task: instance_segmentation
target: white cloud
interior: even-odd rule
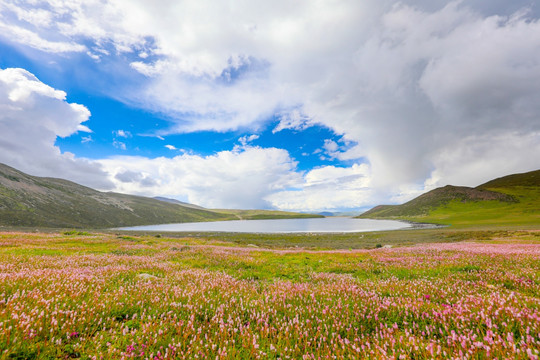
[[[175,146],[171,145],[166,145],[164,146],[170,150],[177,150],[177,148]]]
[[[279,121],[278,125],[274,128],[272,132],[275,133],[285,129],[303,130],[313,125],[310,121],[309,117],[304,114],[298,109],[295,109],[290,111],[286,111],[279,116]]]
[[[385,189],[403,198],[421,186],[433,186],[454,181],[473,184],[481,178],[538,168],[540,155],[533,141],[540,130],[540,24],[537,11],[509,13],[529,5],[529,1],[504,2],[411,0],[399,3],[388,0],[322,2],[302,1],[241,1],[232,6],[220,1],[183,2],[167,1],[156,3],[139,0],[89,1],[76,0],[68,2],[39,2],[44,10],[40,12],[27,4],[5,0],[0,8],[4,33],[18,41],[45,51],[81,51],[89,41],[92,54],[133,55],[128,61],[134,69],[147,76],[147,82],[139,89],[111,89],[111,95],[131,104],[167,114],[175,125],[161,134],[205,130],[255,129],[273,115],[281,120],[275,131],[287,128],[301,130],[313,124],[326,126],[356,145],[347,150],[337,149],[327,154],[341,160],[364,158],[370,163],[371,188],[376,192]],[[527,150],[517,144],[531,144]]]
[[[14,25],[7,25],[0,22],[0,34],[7,40],[16,43],[24,44],[42,51],[53,53],[80,52],[84,52],[87,48],[83,45],[71,42],[51,41],[44,39],[38,34],[27,29]]]
[[[113,144],[114,147],[122,150],[126,150],[127,148],[125,143],[117,140],[114,140],[112,144]]]
[[[126,8],[121,1],[81,0],[59,1],[38,0],[29,2],[22,2],[15,0],[5,0],[0,5],[0,23],[1,37],[8,41],[13,41],[45,52],[54,53],[86,52],[88,49],[84,42],[94,42],[93,52],[88,52],[89,56],[99,61],[98,56],[95,52],[104,54],[108,53],[107,48],[111,46],[119,53],[127,53],[145,48],[146,44],[145,34],[141,34],[140,29],[134,28],[126,30],[122,21],[124,12]]]
[[[268,208],[270,204],[263,199],[268,195],[292,186],[301,181],[300,175],[295,172],[296,164],[284,149],[248,147],[241,150],[223,151],[211,156],[202,156],[185,154],[172,158],[159,158],[153,159],[128,156],[99,160],[110,176],[115,185],[117,191],[152,196],[166,196],[187,198],[190,202],[212,208]]]
[[[330,139],[325,139],[322,148],[314,150],[314,154],[324,154],[319,156],[322,159],[326,159],[333,160],[337,159],[343,161],[357,160],[365,156],[364,152],[361,145],[352,143],[352,142],[342,138],[337,142]]]
[[[296,169],[296,163],[284,149],[262,148],[248,145],[259,137],[253,134],[239,139],[243,146],[209,156],[185,154],[171,158],[158,158],[154,159],[130,156],[122,156],[93,161],[77,158],[68,153],[62,153],[54,144],[57,136],[68,136],[80,130],[83,122],[89,118],[90,113],[83,105],[66,103],[66,93],[44,84],[26,70],[10,68],[0,71],[0,161],[35,175],[61,177],[101,189],[114,189],[121,192],[153,196],[160,195],[187,199],[191,202],[209,207],[261,208],[276,207],[290,207],[290,199],[280,198],[290,188],[300,189],[307,198],[305,209],[309,209],[329,194],[332,187],[340,188],[339,195],[365,186],[366,165],[347,168],[327,167],[314,170],[304,175]],[[124,138],[130,137],[127,131],[117,130],[114,135]],[[125,150],[125,144],[115,139],[115,146]],[[302,196],[295,194],[296,206],[301,202]],[[83,137],[83,142],[92,141],[91,136]],[[338,195],[332,204],[345,197]],[[171,145],[166,145],[170,149],[177,149]]]
[[[238,140],[241,145],[245,147],[246,146],[250,143],[259,138],[259,135],[253,134],[251,135],[247,135],[243,136],[240,138]]]
[[[277,208],[293,210],[320,210],[358,207],[371,198],[369,187],[369,167],[364,164],[346,168],[330,166],[318,168],[305,173],[298,171],[295,162],[285,149],[252,147],[248,144],[257,139],[258,135],[250,135],[238,139],[242,146],[236,146],[230,151],[223,151],[211,156],[203,156],[184,153],[171,159],[162,157],[154,159],[131,156],[122,156],[92,161],[78,158],[68,153],[63,153],[53,144],[58,136],[68,136],[80,130],[83,122],[89,118],[90,112],[82,105],[66,103],[66,93],[53,88],[41,82],[29,72],[22,69],[0,70],[0,107],[0,131],[3,135],[0,141],[0,161],[35,175],[61,177],[101,189],[113,189],[120,192],[152,196],[164,196],[187,199],[193,203],[215,208]],[[121,138],[130,137],[127,131],[117,130],[114,135]],[[114,139],[115,147],[126,150],[125,143]],[[81,141],[92,142],[91,135]],[[172,145],[165,145],[172,150],[177,149]]]
[[[522,148],[509,145],[509,141],[528,143],[528,133],[540,130],[540,108],[536,100],[540,95],[540,25],[538,21],[516,17],[484,17],[463,5],[452,3],[443,9],[430,13],[403,5],[397,6],[381,18],[381,23],[370,37],[360,45],[355,55],[356,69],[348,72],[349,79],[342,78],[338,85],[343,89],[325,102],[307,102],[303,110],[350,140],[360,143],[354,150],[358,156],[365,156],[371,165],[374,187],[399,193],[403,184],[421,184],[434,171],[445,168],[436,184],[444,184],[458,179],[450,175],[459,173],[463,177],[460,182],[474,184],[479,177],[495,176],[538,168],[539,154],[534,150],[525,156]],[[504,157],[497,166],[496,158],[488,157],[489,152],[474,146],[475,141],[484,142],[487,137],[491,139],[490,147],[507,149],[509,157],[522,159],[504,166]],[[485,158],[492,167],[481,176],[477,173],[459,171]],[[441,152],[456,151],[467,155],[446,164],[440,156]]]
[[[356,209],[364,207],[366,203],[381,200],[374,198],[374,194],[370,187],[370,180],[369,167],[365,164],[356,164],[350,167],[344,167],[326,166],[314,169],[304,174],[302,182],[298,185],[296,189],[276,192],[270,195],[266,198],[272,205],[283,210],[300,211],[314,211],[348,209]]]
[[[152,76],[149,87],[135,98],[146,106],[168,112],[179,119],[173,131],[216,130],[220,131],[242,127],[255,127],[274,113],[282,119],[274,132],[287,128],[301,130],[313,124],[322,124],[342,135],[344,140],[360,144],[345,151],[333,150],[326,155],[342,160],[365,157],[371,166],[374,187],[400,193],[403,184],[415,189],[440,167],[457,166],[443,174],[459,173],[459,168],[473,162],[474,157],[464,157],[455,162],[444,164],[438,154],[456,146],[471,146],[475,141],[461,142],[464,137],[483,139],[486,133],[493,137],[492,147],[505,147],[505,134],[523,134],[540,130],[540,107],[537,100],[540,96],[540,21],[517,15],[482,15],[483,5],[451,2],[440,5],[416,2],[419,6],[370,1],[363,2],[341,1],[339,5],[307,2],[275,3],[271,6],[245,4],[233,10],[217,5],[213,11],[183,4],[178,9],[184,27],[174,38],[169,36],[168,15],[163,14],[159,24],[148,18],[151,31],[166,58],[154,63],[141,61],[141,71]],[[538,166],[537,156],[512,167],[512,171],[524,171]],[[242,68],[241,75],[231,81],[221,75]],[[473,182],[477,175],[464,173],[464,182]],[[499,166],[494,166],[491,175],[504,175]],[[512,135],[514,141],[525,141],[525,135]],[[522,157],[519,149],[511,148],[513,157]],[[200,26],[200,17],[207,19],[210,25]],[[441,177],[442,184],[450,179]],[[481,159],[484,153],[475,153]]]
[[[83,105],[65,102],[66,93],[53,88],[41,82],[33,75],[24,69],[14,68],[0,70],[0,139],[0,162],[7,164],[32,175],[62,177],[87,185],[102,188],[110,188],[111,183],[106,180],[106,176],[99,165],[84,159],[76,158],[71,153],[61,153],[59,148],[54,145],[58,136],[65,137],[80,131],[90,131],[87,127],[81,124],[89,119],[90,113]]]
[[[132,136],[131,132],[120,129],[121,130],[114,131],[113,134],[118,137],[129,138],[133,137]]]
[[[337,158],[341,154],[340,147],[336,142],[330,139],[325,139],[324,141],[323,148],[322,148],[325,154],[329,156],[330,159],[334,159]]]
[[[428,189],[449,184],[469,186],[476,186],[500,176],[520,172],[538,170],[540,155],[540,131],[526,133],[508,133],[497,135],[473,136],[465,137],[453,146],[442,149],[434,155],[435,169],[425,183]]]

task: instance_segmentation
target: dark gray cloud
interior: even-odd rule
[[[123,183],[136,183],[143,187],[153,187],[159,184],[151,177],[142,173],[143,172],[138,172],[126,170],[127,171],[122,171],[117,173],[114,177],[117,180]]]
[[[510,1],[506,0],[468,0],[466,1],[461,1],[462,4],[476,11],[485,16],[494,16],[492,15],[508,16],[518,12],[526,10],[531,16],[536,18],[540,17],[540,5],[537,1],[525,0],[514,0]],[[403,3],[414,5],[431,12],[437,11],[450,2],[447,0],[410,0]]]

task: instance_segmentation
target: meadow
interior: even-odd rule
[[[46,359],[65,358],[100,359],[351,359],[429,359],[436,358],[482,359],[495,358],[538,359],[540,346],[540,232],[536,230],[518,231],[454,231],[439,229],[435,230],[365,234],[284,236],[285,240],[297,239],[287,247],[277,236],[244,235],[235,241],[233,235],[192,234],[167,237],[158,234],[94,233],[79,231],[42,233],[4,232],[0,234],[0,359]]]

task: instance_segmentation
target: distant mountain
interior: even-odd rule
[[[324,211],[317,214],[325,217],[332,217],[335,215],[333,214],[335,213]]]
[[[328,211],[323,211],[318,213],[318,214],[326,217],[354,217],[359,215],[363,212],[359,211],[336,211],[332,212]]]
[[[180,205],[185,207],[203,210],[207,210],[207,209],[201,206],[196,205],[180,201],[179,200],[162,197],[154,197],[154,199],[166,202]]]
[[[475,188],[454,186],[450,185],[435,189],[401,205],[379,205],[360,215],[361,218],[389,218],[431,222],[446,224],[463,225],[494,224],[540,224],[540,170],[525,173],[510,175],[490,181]]]
[[[74,228],[105,228],[165,223],[209,221],[234,219],[235,216],[168,202],[158,200],[150,198],[114,193],[104,193],[66,180],[31,176],[0,163],[0,225],[7,226],[18,226]]]
[[[229,214],[235,216],[239,220],[255,220],[278,219],[283,219],[306,218],[323,218],[324,216],[317,214],[290,212],[274,210],[252,210],[230,209],[212,209],[212,211],[219,212],[225,214]]]
[[[363,212],[359,211],[343,211],[341,212],[335,212],[334,211],[333,216],[340,217],[355,217],[361,214]]]

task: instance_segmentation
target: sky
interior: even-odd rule
[[[65,178],[99,190],[172,198],[212,208],[258,208],[308,212],[366,210],[378,204],[399,204],[427,191],[446,184],[476,186],[495,177],[540,169],[540,3],[536,0],[449,1],[437,0],[327,0],[271,1],[249,0],[162,0],[156,3],[142,0],[0,0],[0,162],[33,175]]]

